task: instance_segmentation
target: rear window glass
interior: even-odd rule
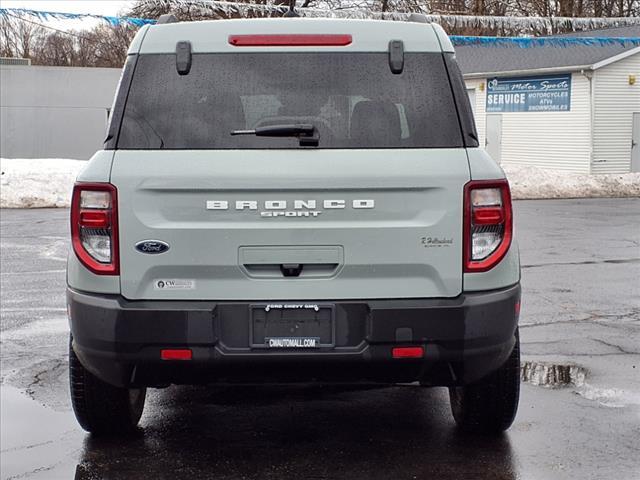
[[[454,101],[442,55],[438,53],[406,53],[404,70],[399,76],[390,72],[387,53],[240,53],[236,54],[193,54],[190,74],[181,76],[176,71],[175,54],[142,55],[138,58],[124,111],[117,147],[121,149],[265,149],[300,148],[298,139],[285,137],[232,136],[230,132],[264,126],[290,124],[313,124],[319,131],[319,148],[424,148],[461,147],[463,143]]]

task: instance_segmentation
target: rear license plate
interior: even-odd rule
[[[251,336],[250,343],[253,348],[307,349],[334,346],[334,306],[317,304],[292,304],[268,304],[251,306]]]

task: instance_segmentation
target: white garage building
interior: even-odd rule
[[[593,45],[538,46],[526,48],[515,46],[465,46],[455,48],[475,114],[480,143],[485,146],[494,158],[504,164],[521,164],[582,173],[623,173],[640,171],[640,47],[629,42],[623,44]],[[606,37],[640,37],[640,26],[585,32],[571,36]]]

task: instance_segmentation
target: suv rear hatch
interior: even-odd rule
[[[297,300],[454,297],[462,290],[462,229],[463,185],[469,181],[469,166],[443,53],[405,53],[402,74],[391,73],[388,52],[254,52],[193,54],[188,74],[178,74],[175,54],[139,55],[121,118],[111,178],[118,190],[121,293],[128,299]],[[318,146],[303,146],[297,137],[231,136],[231,132],[275,125],[302,125],[313,125],[319,133]],[[137,246],[146,241],[160,241],[170,246],[165,252],[153,254]]]

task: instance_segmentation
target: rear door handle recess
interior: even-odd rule
[[[325,278],[334,276],[344,264],[343,246],[246,246],[239,249],[239,266],[249,277],[256,278]]]

